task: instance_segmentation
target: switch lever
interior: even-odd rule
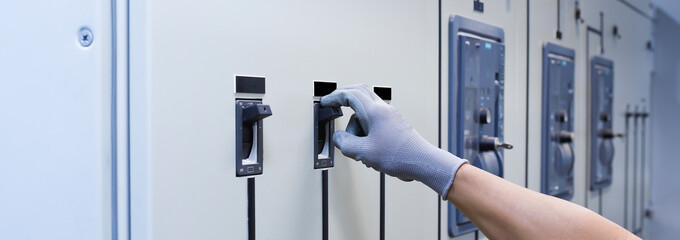
[[[323,107],[318,109],[318,122],[321,123],[327,122],[343,116],[343,113],[340,107]]]
[[[499,138],[487,136],[485,135],[480,138],[478,143],[479,145],[479,150],[482,151],[492,151],[496,150],[500,148],[509,149],[513,149],[514,147],[512,144],[500,142]]]
[[[598,134],[601,138],[610,139],[614,138],[615,137],[623,138],[624,136],[624,134],[615,132],[613,130],[609,129],[603,129],[599,131]]]
[[[573,142],[574,136],[575,135],[571,132],[565,131],[558,131],[560,132],[553,133],[553,140],[560,143],[568,143]]]
[[[249,106],[248,106],[243,109],[243,122],[246,123],[252,123],[263,119],[272,115],[272,113],[271,109],[269,105],[261,104],[257,104]]]
[[[497,146],[496,144],[497,148],[512,149],[514,148],[514,146],[508,143],[499,143]]]

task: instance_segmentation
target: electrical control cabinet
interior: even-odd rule
[[[503,40],[504,36],[502,29],[466,18],[456,16],[450,19],[449,40],[449,131],[448,136],[449,150],[456,155],[469,161],[473,165],[498,176],[503,177],[503,148],[512,148],[510,144],[503,143],[504,101],[504,76],[505,48]],[[448,218],[449,235],[456,236],[476,230],[476,226],[457,209],[449,203]]]
[[[613,131],[613,123],[612,119],[613,115],[613,90],[614,86],[613,79],[613,61],[596,56],[591,59],[590,68],[590,102],[591,106],[590,113],[590,190],[597,190],[609,186],[612,181],[612,161],[614,157],[614,149],[613,138],[622,135]]]
[[[543,47],[543,79],[542,84],[543,88],[542,103],[542,137],[541,192],[567,200],[572,199],[574,192],[574,175],[573,171],[574,161],[574,107],[574,64],[575,50],[548,43]]]

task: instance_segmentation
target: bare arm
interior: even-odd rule
[[[487,172],[465,163],[458,171],[452,186],[447,194],[447,198],[487,236],[492,239],[640,239],[621,227],[588,209],[564,200],[532,191],[514,184]]]

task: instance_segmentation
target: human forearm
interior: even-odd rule
[[[488,236],[493,239],[623,239],[636,237],[622,228],[589,210],[572,203],[528,190],[470,165],[464,160],[432,145],[407,123],[396,108],[386,103],[366,85],[356,85],[338,89],[321,99],[322,106],[329,107],[350,106],[355,112],[345,129],[334,132],[333,141],[344,155],[360,161],[369,167],[406,181],[418,180],[452,202]]]
[[[492,239],[632,239],[637,238],[621,227],[589,210],[567,201],[538,193],[516,185],[470,165],[465,164],[459,169],[454,182],[447,195],[448,199],[481,229],[483,233]]]

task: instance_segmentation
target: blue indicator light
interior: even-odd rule
[[[485,44],[485,48],[487,49],[491,49],[492,47],[491,43],[486,42]]]
[[[567,64],[567,63],[564,59],[562,62],[562,66],[566,66]]]
[[[609,70],[605,70],[605,75],[609,75],[610,73],[610,71]]]

